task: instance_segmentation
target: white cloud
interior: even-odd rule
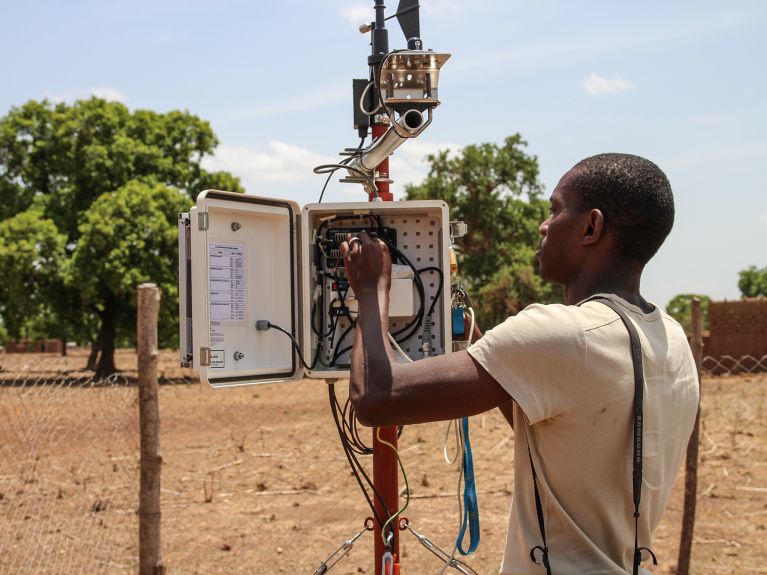
[[[246,188],[251,184],[262,182],[285,183],[292,183],[312,181],[317,177],[312,171],[314,167],[321,164],[334,163],[336,159],[321,155],[295,145],[273,139],[268,145],[269,150],[265,152],[242,146],[230,146],[222,145],[217,148],[214,156],[203,160],[203,166],[210,170],[225,170],[245,180]]]
[[[423,164],[427,166],[426,155],[435,154],[440,151],[449,150],[452,157],[464,147],[456,143],[427,141],[417,139],[413,139],[405,143],[394,152],[411,162]]]
[[[593,95],[615,93],[619,92],[630,91],[635,88],[632,84],[620,77],[608,78],[603,77],[593,73],[582,82],[582,86],[586,92]]]
[[[90,88],[90,92],[93,96],[104,99],[124,103],[127,101],[127,96],[119,90],[112,87],[104,86],[99,87]]]
[[[338,12],[340,16],[356,27],[372,21],[375,16],[374,10],[368,4],[357,4],[353,5],[349,5]]]
[[[761,214],[758,218],[758,221],[763,225],[767,225],[767,213],[763,213],[765,214]]]
[[[337,163],[339,157],[327,156],[299,146],[278,140],[269,141],[266,151],[249,147],[220,145],[213,156],[203,159],[203,168],[213,171],[225,170],[241,178],[248,193],[271,195],[275,193],[292,193],[295,199],[315,202],[315,196],[324,182],[326,176],[320,176],[313,173],[313,168],[319,165]],[[429,166],[425,156],[447,149],[456,154],[463,146],[454,143],[411,140],[397,149],[390,159],[390,172],[394,183],[391,189],[397,199],[404,198],[404,184],[418,184],[427,177]],[[342,201],[360,201],[364,196],[360,185],[337,185],[333,182],[331,193]],[[337,180],[345,175],[340,169],[330,182]],[[271,184],[281,187],[264,192]]]
[[[54,103],[67,102],[71,102],[81,99],[87,99],[93,96],[104,99],[123,103],[127,103],[127,96],[122,92],[115,88],[107,86],[98,86],[87,88],[68,88],[60,92],[51,93],[46,91],[43,96]]]
[[[454,143],[413,140],[405,143],[393,153],[390,159],[390,173],[397,189],[395,195],[403,193],[405,184],[419,184],[428,176],[429,166],[426,156],[449,148],[451,157],[464,147]]]
[[[319,109],[347,101],[349,97],[349,83],[341,83],[318,88],[309,86],[303,95],[239,109],[228,112],[221,116],[222,121],[239,121],[272,117],[280,115]]]

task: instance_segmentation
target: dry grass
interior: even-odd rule
[[[323,382],[305,381],[300,383],[217,390],[197,385],[163,385],[161,391],[163,469],[163,545],[165,562],[171,573],[312,573],[323,559],[361,528],[368,509],[348,470],[328,408],[327,389]],[[0,573],[124,573],[136,571],[137,436],[135,387],[123,384],[104,388],[49,384],[0,388],[0,454],[4,463],[0,483]],[[767,375],[707,378],[703,384],[703,416],[698,507],[692,573],[767,573],[767,468],[766,427]],[[456,537],[455,469],[442,461],[444,423],[407,427],[399,445],[414,497],[406,514],[414,527],[448,550]],[[482,527],[482,545],[468,563],[481,574],[498,572],[511,499],[513,458],[509,430],[501,416],[493,412],[472,419],[472,435]],[[653,546],[662,564],[655,573],[673,574],[681,523],[682,483],[681,476]],[[21,370],[47,380],[64,371],[77,375],[85,357],[75,354],[66,366],[48,356],[0,356],[0,377],[6,381]],[[409,573],[440,573],[441,565],[408,533],[402,533],[402,569]],[[332,573],[372,573],[372,535],[365,534]],[[159,372],[172,380],[187,377],[171,354],[163,354]],[[134,354],[118,353],[117,366],[127,371],[135,365]]]

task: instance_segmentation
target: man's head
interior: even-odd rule
[[[542,241],[539,256],[542,276],[564,284],[584,262],[583,258],[595,256],[641,269],[657,251],[672,228],[674,217],[674,203],[670,185],[664,173],[653,163],[639,156],[612,153],[598,155],[582,160],[563,176],[551,197],[551,215],[541,226]]]

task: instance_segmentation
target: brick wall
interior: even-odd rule
[[[61,354],[62,350],[62,340],[50,339],[48,340],[38,340],[34,341],[28,340],[24,340],[19,342],[9,341],[5,342],[5,349],[6,353],[56,353]]]
[[[717,357],[728,355],[737,358],[747,355],[759,358],[767,354],[767,298],[762,297],[733,301],[710,302],[708,309],[709,334],[705,341],[703,355]]]

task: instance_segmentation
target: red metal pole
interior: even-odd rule
[[[393,195],[389,190],[389,158],[387,157],[381,162],[377,168],[379,177],[384,181],[377,182],[376,186],[378,190],[378,195],[382,201],[393,201]],[[372,126],[372,138],[374,142],[385,134],[388,129],[387,125],[377,123]],[[372,201],[375,197],[371,192],[369,195],[369,200]]]
[[[390,513],[395,513],[399,508],[398,479],[398,466],[396,457],[392,449],[378,440],[378,428],[373,428],[373,480],[375,488],[381,496]],[[374,533],[375,545],[374,553],[375,575],[393,575],[393,573],[382,573],[382,559],[386,550],[381,534],[381,526],[375,523]],[[397,427],[382,427],[379,432],[382,440],[388,442],[396,448],[397,444]],[[393,535],[391,551],[397,564],[400,560],[399,547],[399,529],[396,521],[391,526]],[[393,195],[389,190],[389,181],[384,181],[377,182],[378,196],[385,201],[393,201]],[[388,129],[386,125],[377,123],[372,126],[372,136],[373,142],[384,135]],[[389,161],[388,157],[378,165],[379,179],[388,180],[389,176]],[[376,510],[380,518],[387,518],[386,512],[378,498],[374,498]],[[369,200],[373,201],[374,195],[370,194]]]

